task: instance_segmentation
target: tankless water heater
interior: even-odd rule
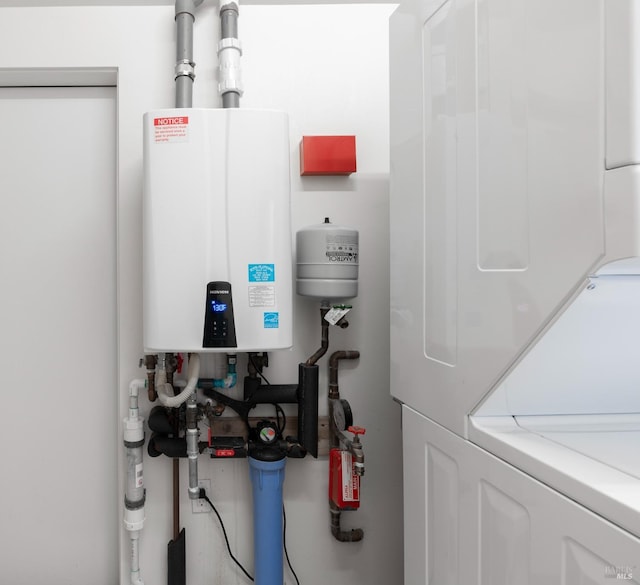
[[[168,109],[150,112],[144,115],[143,279],[144,347],[147,352],[180,351],[206,352],[255,351],[285,348],[292,346],[292,256],[290,206],[288,117],[282,112],[241,109]]]

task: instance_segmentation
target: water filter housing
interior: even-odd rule
[[[290,205],[288,116],[283,112],[240,109],[165,109],[144,114],[143,277],[144,347],[147,352],[183,351],[200,352],[256,351],[289,348],[292,344],[292,259]]]

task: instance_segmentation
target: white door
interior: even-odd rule
[[[118,581],[117,446],[116,267],[116,114],[115,87],[0,88],[0,338],[2,415],[0,419],[0,564],[3,583],[32,585],[56,583],[106,585]]]

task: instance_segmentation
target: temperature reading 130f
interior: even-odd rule
[[[216,300],[212,300],[211,303],[211,308],[213,312],[224,312],[227,308],[227,304],[218,302]]]

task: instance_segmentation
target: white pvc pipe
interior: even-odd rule
[[[239,107],[239,98],[243,95],[243,87],[240,62],[242,51],[241,43],[237,37],[237,18],[239,10],[239,0],[220,0],[221,38],[218,44],[219,74],[219,82],[218,86],[219,92],[223,99],[223,107]],[[227,15],[223,17],[223,13]]]
[[[131,585],[144,585],[144,582],[140,575],[139,558],[139,531],[130,532],[131,548],[131,557],[130,580]]]
[[[199,432],[197,422],[197,404],[195,394],[191,394],[187,400],[186,413],[186,424],[187,422],[186,434],[187,452],[189,468],[189,485],[188,492],[190,500],[195,500],[199,498],[198,468],[198,457],[199,453],[198,444]]]
[[[144,440],[143,418],[139,416],[138,401],[139,390],[145,387],[145,380],[133,380],[129,387],[129,402],[128,415],[123,421],[123,436],[126,453],[127,465],[127,474],[125,496],[124,525],[129,534],[131,543],[131,556],[130,575],[131,585],[145,585],[140,574],[138,543],[140,531],[143,527],[145,519],[144,500],[145,496],[142,467],[142,448]]]
[[[176,396],[173,395],[173,387],[167,381],[165,367],[161,368],[157,375],[156,384],[158,399],[163,406],[174,408],[178,407],[187,401],[188,399],[195,390],[198,381],[200,369],[200,359],[199,354],[190,354],[188,361],[188,379],[187,386]]]

